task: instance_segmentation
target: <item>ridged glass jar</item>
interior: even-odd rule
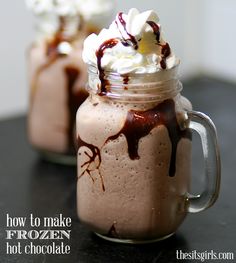
[[[147,243],[164,239],[174,234],[189,212],[198,212],[206,209],[214,203],[219,193],[220,173],[220,160],[215,127],[211,120],[202,113],[192,111],[191,103],[180,94],[182,87],[177,75],[178,65],[171,69],[149,74],[136,74],[122,75],[112,72],[104,72],[104,77],[101,84],[98,70],[94,67],[89,67],[89,81],[88,90],[90,95],[78,110],[76,123],[78,148],[77,157],[78,174],[77,191],[77,201],[78,215],[81,221],[99,236],[111,241],[129,243]],[[197,131],[201,137],[205,162],[206,187],[202,195],[194,196],[190,195],[192,130]]]

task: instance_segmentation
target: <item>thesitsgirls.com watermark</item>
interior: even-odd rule
[[[179,260],[198,260],[202,262],[209,260],[229,260],[234,261],[234,253],[232,252],[216,252],[213,250],[200,252],[196,250],[194,250],[190,252],[184,252],[181,250],[176,250],[176,259]]]

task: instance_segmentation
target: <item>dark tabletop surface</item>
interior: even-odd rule
[[[176,249],[186,252],[195,251],[200,252],[210,251],[219,252],[234,252],[235,260],[230,262],[236,262],[236,176],[235,172],[236,158],[236,86],[231,84],[205,78],[199,78],[185,83],[183,94],[191,100],[195,110],[201,111],[209,115],[217,127],[222,160],[222,179],[220,196],[216,204],[208,210],[202,213],[189,215],[175,235],[167,240],[152,245],[123,245],[106,242],[93,235],[81,225],[76,216],[76,168],[47,163],[39,158],[38,154],[29,146],[26,136],[26,117],[14,118],[0,122],[0,263],[14,262],[25,263],[31,262],[56,263],[64,262],[69,263],[120,263],[127,262],[131,263],[180,262],[176,257]],[[61,213],[72,218],[71,237],[68,243],[71,247],[71,255],[46,255],[6,255],[6,216],[7,212],[12,216],[29,217],[30,213],[41,218],[48,216],[55,216]],[[199,192],[201,187],[202,169],[202,163],[198,139],[194,137],[193,156],[193,191]],[[194,262],[189,259],[182,262]]]

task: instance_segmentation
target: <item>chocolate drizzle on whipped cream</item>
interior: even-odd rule
[[[121,11],[117,16],[114,22],[119,33],[120,37],[114,36],[116,37],[105,40],[99,47],[96,51],[97,62],[97,66],[99,74],[99,78],[101,83],[100,87],[98,89],[98,95],[105,96],[110,84],[105,75],[105,66],[102,66],[102,59],[105,53],[106,49],[111,49],[120,43],[125,47],[130,47],[134,50],[139,50],[139,44],[142,43],[142,36],[137,35],[137,36],[133,35],[128,31],[127,26],[127,22],[124,17],[124,15]],[[161,39],[161,35],[160,26],[154,21],[149,20],[144,23],[149,25],[152,29],[154,35],[155,35],[157,44],[161,49],[153,53],[157,54],[160,53],[159,56],[160,59],[156,61],[156,65],[160,64],[161,69],[167,69],[167,59],[171,54],[171,50],[169,44]],[[133,56],[136,56],[132,54],[129,58]],[[126,62],[124,60],[124,67]],[[119,56],[116,58],[119,59]]]
[[[160,28],[158,24],[153,21],[147,21],[147,25],[148,24],[152,27],[153,31],[153,32],[156,36],[156,39],[157,43],[160,43]]]
[[[161,46],[161,59],[160,64],[163,70],[167,68],[166,61],[167,57],[169,57],[171,53],[171,50],[169,44],[166,42],[165,44],[161,44],[160,41],[160,28],[158,24],[157,24],[153,21],[147,21],[147,25],[148,24],[152,27],[153,31],[153,32],[156,36],[156,40],[158,45]]]
[[[116,19],[116,22],[115,20],[118,29],[120,32],[120,33],[122,37],[121,43],[125,46],[133,46],[136,51],[138,48],[138,43],[135,37],[128,32],[126,28],[126,22],[123,18],[123,14],[121,11],[118,15],[118,20],[119,22],[122,26],[125,32],[128,36],[130,38],[125,38],[122,33],[120,29],[119,29],[119,25]]]

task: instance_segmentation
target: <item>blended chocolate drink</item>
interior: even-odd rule
[[[179,61],[172,52],[169,45],[163,38],[155,11],[148,11],[140,13],[135,9],[131,9],[128,14],[119,13],[114,21],[108,29],[103,29],[98,35],[92,34],[84,42],[83,60],[89,65],[89,89],[90,95],[81,106],[77,113],[78,165],[77,200],[79,217],[82,223],[86,224],[91,230],[102,236],[111,240],[142,242],[157,240],[167,237],[174,233],[185,217],[188,209],[187,195],[189,191],[191,163],[191,133],[186,124],[185,111],[192,109],[189,101],[180,95],[181,85],[177,77],[177,72]]]
[[[92,32],[98,32],[101,24],[95,22],[99,17],[108,18],[106,14],[110,11],[112,6],[110,0],[95,0],[93,5],[89,4],[90,1],[80,1],[80,4],[77,0],[67,1],[57,1],[26,1],[29,6],[38,17],[39,23],[38,30],[39,28],[38,37],[30,49],[28,55],[28,64],[30,89],[30,106],[28,118],[28,134],[30,143],[42,153],[44,157],[54,161],[66,163],[71,163],[75,162],[76,150],[75,121],[77,109],[87,97],[88,93],[85,88],[87,81],[87,67],[82,58],[83,40]]]

